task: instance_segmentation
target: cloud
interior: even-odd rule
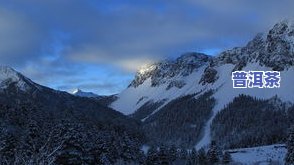
[[[43,39],[43,35],[42,31],[27,18],[20,13],[6,9],[0,8],[0,48],[0,57],[2,63],[11,64],[15,63],[20,64],[23,62],[34,59],[38,53],[40,53],[42,46]]]
[[[258,1],[250,0],[196,0],[186,0],[186,2],[194,6],[201,7],[206,9],[215,14],[220,14],[219,16],[224,15],[228,17],[237,17],[246,19],[246,17],[251,17],[254,21],[254,19],[259,20],[256,24],[260,24],[264,26],[271,26],[278,21],[280,21],[283,19],[293,19],[294,13],[293,9],[294,1],[290,0],[283,0],[279,1],[273,0],[262,0]]]
[[[105,49],[92,46],[93,47],[89,46],[88,47],[81,49],[74,49],[67,52],[69,60],[72,60],[76,62],[81,62],[100,65],[105,64],[110,64],[115,66],[119,68],[121,68],[127,72],[135,72],[139,67],[143,65],[152,63],[159,59],[157,59],[153,56],[155,55],[143,55],[143,52],[140,54],[135,55],[127,54],[120,53],[120,50],[115,49],[115,51],[109,50],[105,50]]]
[[[96,1],[92,0],[29,0],[25,1],[13,0],[8,1],[0,0],[0,55],[2,64],[9,65],[16,68],[37,82],[56,88],[63,86],[75,86],[92,84],[92,88],[101,88],[93,84],[113,84],[109,81],[121,82],[116,84],[123,84],[116,88],[109,86],[103,86],[111,91],[116,92],[125,87],[137,68],[144,64],[166,58],[173,58],[185,52],[197,51],[215,54],[225,49],[243,45],[258,32],[266,30],[276,22],[285,18],[293,19],[294,12],[292,8],[294,4],[293,0],[263,0],[259,1],[247,0],[185,0],[181,1],[169,0],[161,0],[155,1],[145,0],[139,1],[135,0],[125,1],[103,0]],[[92,80],[98,77],[103,80]],[[91,85],[88,85],[89,90]]]

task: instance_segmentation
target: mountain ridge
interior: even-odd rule
[[[34,88],[39,88],[36,86],[41,86],[39,85],[38,85],[28,78],[24,76],[23,75],[12,68],[8,66],[0,65],[0,88],[3,89],[7,87],[11,84],[14,83],[15,83],[18,88],[19,86],[19,89],[24,91],[33,89]]]
[[[272,29],[269,30],[268,34],[259,33],[250,41],[243,47],[237,47],[227,50],[226,50],[215,56],[207,55],[203,53],[194,52],[188,53],[183,54],[175,60],[166,60],[145,66],[137,71],[135,78],[130,84],[129,87],[136,87],[142,84],[142,80],[146,80],[147,78],[151,77],[155,74],[161,74],[155,71],[163,69],[170,71],[178,69],[181,70],[189,68],[189,66],[183,66],[186,65],[202,65],[208,62],[210,67],[219,66],[225,64],[232,64],[236,65],[235,70],[239,70],[246,66],[246,62],[259,62],[261,66],[271,67],[274,70],[282,71],[286,67],[290,67],[294,65],[293,58],[294,60],[294,38],[293,40],[294,32],[294,23],[292,21],[284,20],[274,25]],[[172,77],[175,75],[164,73],[168,75],[166,77]],[[189,74],[196,68],[191,68],[190,72],[185,73]],[[183,65],[173,66],[178,64],[179,64],[179,63]],[[179,67],[175,69],[172,67]]]
[[[75,95],[76,96],[84,97],[95,98],[100,97],[100,96],[92,92],[86,92],[82,90],[77,88],[77,89],[74,90],[71,94]]]
[[[213,91],[212,97],[217,101],[211,111],[211,116],[203,126],[202,133],[198,135],[199,140],[195,145],[200,148],[209,144],[211,140],[210,131],[210,125],[217,114],[220,111],[237,97],[242,94],[248,95],[255,98],[270,99],[277,97],[292,106],[294,102],[294,97],[290,91],[294,91],[292,84],[294,80],[293,76],[294,70],[293,64],[294,54],[294,37],[293,32],[294,28],[292,22],[286,21],[282,21],[273,26],[274,27],[265,34],[257,34],[255,38],[250,41],[244,46],[235,48],[221,52],[218,56],[213,57],[195,52],[194,55],[200,55],[200,58],[194,57],[191,63],[181,63],[184,65],[177,65],[179,60],[158,62],[138,71],[134,79],[126,89],[117,95],[118,98],[109,106],[127,115],[131,115],[140,116],[142,122],[148,121],[148,118],[159,115],[161,111],[173,101],[182,97],[190,95],[195,95],[194,99],[197,99],[206,92]],[[243,70],[248,71],[252,70],[269,71],[275,70],[281,72],[281,87],[273,89],[234,89],[231,78],[231,72],[237,70]],[[155,121],[155,123],[168,121]],[[196,105],[195,110],[198,110]]]

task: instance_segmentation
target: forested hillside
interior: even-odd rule
[[[219,145],[225,148],[239,148],[248,147],[271,144],[280,143],[285,143],[287,135],[287,131],[291,124],[294,124],[294,107],[288,107],[286,103],[281,103],[278,98],[274,98],[269,100],[259,99],[244,95],[240,95],[240,96],[236,98],[217,114],[213,121],[211,126],[212,134],[212,138],[217,141]]]

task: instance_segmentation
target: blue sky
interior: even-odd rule
[[[202,52],[212,55],[216,55],[223,50],[243,45],[258,32],[266,31],[275,23],[284,19],[293,19],[293,12],[294,0],[262,0],[258,1],[254,0],[154,0],[44,0],[12,0],[6,1],[0,0],[0,51],[1,65],[8,65],[16,69],[36,82],[56,89],[68,91],[75,88],[79,88],[83,90],[105,95],[117,93],[123,90],[132,80],[137,69],[144,64],[167,58],[175,58],[183,53],[193,51]]]

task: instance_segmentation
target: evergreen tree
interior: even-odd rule
[[[2,106],[0,102],[0,164],[54,164],[58,165],[79,164],[115,164],[120,161],[124,164],[144,164],[144,155],[140,152],[140,148],[143,136],[136,128],[131,128],[124,126],[125,119],[118,119],[120,123],[103,120],[93,120],[92,116],[86,115],[81,111],[77,111],[70,109],[58,109],[61,111],[51,111],[38,106],[37,110],[30,105],[26,106],[16,105],[12,107],[8,106]]]
[[[127,132],[124,132],[123,134],[124,136],[119,140],[119,144],[114,144],[114,147],[119,148],[119,147],[122,148],[122,152],[119,154],[122,159],[127,162],[129,162],[140,159],[141,155],[140,149],[140,145],[137,139],[136,139],[130,136],[132,135],[127,134]],[[112,137],[118,136],[117,134]],[[112,152],[114,152],[113,150]]]
[[[197,164],[198,162],[198,153],[196,149],[194,147],[191,151],[190,156],[190,163],[193,165]]]
[[[205,148],[201,148],[198,152],[198,160],[199,164],[204,165],[208,164],[207,163],[207,160],[206,153],[204,149]]]
[[[62,165],[68,165],[66,164],[76,165],[83,164],[83,159],[82,161],[83,155],[83,151],[81,145],[80,147],[80,143],[76,143],[78,142],[73,138],[71,138],[65,142],[61,151],[59,155],[57,156],[56,163]]]
[[[156,147],[151,147],[148,151],[147,155],[146,164],[149,165],[153,165],[158,164],[158,152]]]
[[[75,123],[71,122],[69,122],[65,124],[67,132],[66,133],[64,138],[64,142],[58,154],[56,159],[56,163],[61,165],[72,164],[85,164],[86,160],[84,159],[87,158],[89,153],[86,153],[85,151],[86,137],[85,139],[86,132],[84,132],[85,128],[80,124]]]
[[[119,146],[124,145],[122,141],[117,142],[114,137],[115,135],[113,131],[110,132],[104,131],[102,132],[101,132],[97,139],[96,143],[97,145],[94,150],[94,152],[95,162],[98,164],[103,164],[103,162],[109,162],[112,164],[114,163],[117,158],[118,160],[118,152],[122,153],[123,152],[123,148]],[[125,159],[125,155],[121,158]],[[117,138],[118,141],[121,138]]]
[[[209,162],[212,164],[218,163],[219,161],[219,154],[218,149],[215,142],[213,140],[210,145],[210,147],[207,153],[207,157]]]
[[[23,140],[23,144],[20,150],[20,152],[22,152],[25,160],[30,160],[30,163],[35,164],[37,164],[36,160],[37,158],[36,154],[39,153],[41,137],[42,134],[37,122],[34,120],[30,119],[27,126],[28,129],[25,137]]]
[[[168,165],[169,163],[168,151],[166,147],[167,146],[162,145],[159,149],[158,156],[159,164],[162,165]]]
[[[284,105],[286,103],[281,104],[281,106],[277,106],[270,102],[278,102],[272,99],[268,100],[259,99],[249,96],[241,95],[237,97],[223,109],[217,113],[211,124],[211,135],[213,140],[217,141],[218,145],[220,145],[224,148],[241,148],[252,147],[262,145],[266,145],[275,144],[285,140],[284,139],[287,137],[287,130],[289,126],[293,121],[294,107],[287,112],[287,111]]]
[[[230,153],[226,151],[223,156],[223,158],[222,163],[225,164],[229,164],[232,160]]]
[[[178,158],[182,160],[186,160],[188,156],[187,148],[186,150],[183,146],[182,148],[178,150]]]
[[[287,165],[294,165],[294,126],[292,126],[289,131],[289,135],[287,141],[287,151],[288,149],[286,156],[285,161]]]
[[[169,149],[169,154],[168,152],[170,162],[174,162],[177,158],[177,149],[175,145],[172,145]]]
[[[16,153],[17,140],[15,136],[9,133],[8,132],[5,136],[1,135],[1,140],[0,157],[0,163],[3,164],[5,163],[12,164],[13,160],[14,162],[15,151]]]

